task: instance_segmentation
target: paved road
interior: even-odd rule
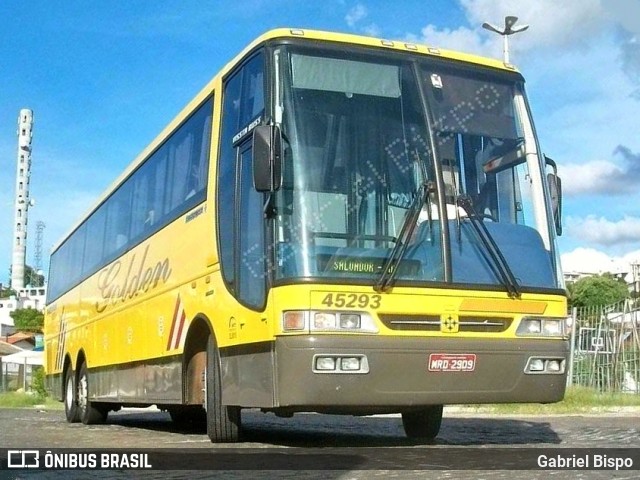
[[[640,413],[575,416],[524,417],[490,416],[446,411],[440,436],[432,445],[406,439],[398,416],[360,418],[322,415],[297,415],[290,419],[282,419],[255,411],[243,411],[244,442],[238,445],[212,445],[203,431],[176,427],[165,412],[130,409],[110,414],[106,425],[92,426],[66,423],[60,411],[0,409],[0,448],[46,448],[97,449],[135,448],[185,449],[208,456],[212,455],[224,465],[224,454],[242,449],[257,465],[266,458],[291,458],[292,454],[301,454],[317,463],[322,461],[322,468],[335,469],[324,472],[310,470],[299,472],[285,469],[275,471],[272,463],[260,471],[211,472],[193,471],[156,472],[137,472],[137,477],[169,479],[178,478],[230,478],[338,478],[343,479],[394,478],[424,478],[425,474],[412,470],[395,470],[407,466],[416,470],[423,468],[426,458],[436,460],[451,457],[470,460],[491,455],[501,463],[504,454],[505,466],[518,466],[519,454],[529,448],[640,448]],[[29,472],[0,471],[0,477],[13,479],[46,478],[64,479],[69,478],[131,478],[131,471],[85,471],[78,477],[70,477],[69,471]],[[548,478],[550,472],[538,471],[521,472],[494,470],[481,472],[444,470],[428,472],[432,478],[485,478],[490,479],[513,478]],[[640,478],[640,470],[630,471],[561,471],[554,478]],[[495,449],[509,449],[497,455]]]

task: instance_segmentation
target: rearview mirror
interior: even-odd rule
[[[253,179],[255,189],[259,192],[274,192],[278,190],[282,183],[282,145],[280,129],[276,126],[272,125],[260,125],[255,128],[253,132]]]
[[[502,171],[520,164],[526,160],[524,142],[524,138],[516,138],[514,139],[491,139],[494,141],[487,147],[485,155],[487,155],[486,159],[483,164],[483,171],[487,174],[491,173],[496,174]]]

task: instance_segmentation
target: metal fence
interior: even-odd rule
[[[572,313],[571,352],[571,360],[569,370],[569,380],[570,384],[595,388],[603,392],[616,392],[640,394],[640,308],[633,302],[628,300],[622,303],[600,307],[574,308]]]
[[[32,388],[34,372],[36,368],[43,368],[32,365],[2,362],[0,359],[0,393],[3,392],[20,390],[27,391]]]

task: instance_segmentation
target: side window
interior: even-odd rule
[[[264,257],[264,245],[262,225],[262,197],[253,188],[251,169],[251,150],[246,147],[250,132],[246,127],[264,111],[264,55],[260,52],[247,61],[225,81],[223,95],[223,105],[218,187],[218,237],[220,249],[220,259],[224,278],[228,288],[235,296],[248,305],[257,307],[262,305],[264,296],[264,265],[259,272],[255,270],[257,263],[262,262]],[[252,213],[256,204],[260,204],[260,214],[257,218]],[[256,243],[255,234],[260,231],[260,240]],[[257,286],[255,275],[259,277],[261,286]]]
[[[235,280],[234,255],[234,222],[236,175],[236,151],[233,146],[233,137],[238,130],[240,116],[239,112],[242,81],[242,72],[240,71],[227,81],[224,88],[224,97],[218,184],[218,236],[220,251],[220,258],[223,275],[228,287],[232,293],[236,291]]]
[[[252,149],[248,148],[241,153],[240,160],[241,177],[239,194],[240,212],[238,224],[239,249],[238,268],[240,278],[238,297],[245,303],[251,306],[260,307],[264,304],[266,267],[265,258],[265,246],[263,220],[263,195],[255,190],[253,186],[253,164]]]
[[[82,268],[83,276],[91,274],[102,262],[104,240],[105,222],[105,208],[100,208],[92,214],[87,223],[87,238]]]
[[[150,226],[150,219],[151,211],[150,206],[152,202],[154,191],[152,188],[153,162],[148,162],[135,173],[133,179],[132,205],[131,222],[131,237],[135,239],[141,236]]]
[[[167,159],[167,174],[172,181],[165,184],[164,193],[164,214],[174,216],[204,200],[208,168],[208,157],[209,153],[212,109],[211,101],[208,101],[181,126],[161,149],[160,156]]]
[[[80,280],[82,272],[78,267],[82,265],[84,253],[86,234],[86,225],[82,225],[62,244],[57,253],[58,258],[61,259],[60,268],[55,270],[55,278],[58,284],[73,284]]]
[[[262,55],[258,55],[248,62],[243,69],[243,91],[241,105],[240,128],[243,128],[264,110],[264,61]]]
[[[120,186],[116,192],[105,202],[106,211],[105,242],[104,247],[103,260],[107,261],[113,258],[124,250],[129,241],[130,211],[131,213],[131,184],[127,182]]]

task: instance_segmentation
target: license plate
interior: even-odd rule
[[[475,370],[476,360],[476,354],[456,354],[434,353],[429,355],[428,366],[428,370],[431,372],[470,372]]]

